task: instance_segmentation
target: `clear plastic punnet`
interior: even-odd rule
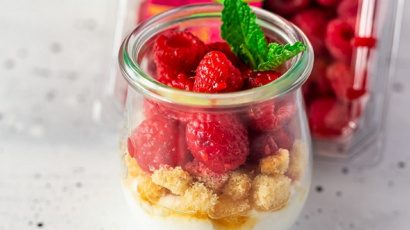
[[[163,33],[171,31],[188,31],[207,43],[222,41],[220,33],[222,5],[217,4],[203,4],[176,8],[161,14],[141,24],[126,37],[120,49],[119,58],[120,68],[127,83],[125,110],[126,119],[121,151],[125,170],[123,182],[124,189],[140,229],[198,230],[225,229],[288,229],[296,220],[308,195],[311,178],[311,142],[301,88],[310,74],[313,64],[313,50],[304,34],[290,23],[282,18],[261,9],[254,8],[258,21],[268,39],[283,43],[294,43],[299,40],[307,45],[306,50],[284,64],[281,77],[274,81],[261,87],[241,91],[215,94],[186,91],[169,87],[155,80],[160,70],[154,60],[154,46]],[[276,115],[271,118],[267,114]]]
[[[394,70],[395,51],[398,45],[397,40],[401,19],[401,5],[403,1],[353,0],[313,0],[291,1],[268,0],[264,2],[264,8],[280,15],[295,23],[308,37],[312,44],[315,54],[315,62],[313,71],[307,83],[303,87],[304,94],[312,136],[314,140],[315,153],[324,156],[329,156],[343,158],[357,157],[366,151],[366,161],[373,161],[377,159],[376,155],[382,150],[384,117],[386,112],[387,88],[389,78]]]

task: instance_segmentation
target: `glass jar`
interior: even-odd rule
[[[281,78],[262,87],[232,93],[210,94],[183,91],[168,87],[154,80],[156,69],[153,59],[153,45],[157,36],[171,29],[188,31],[209,42],[221,40],[215,33],[211,36],[203,31],[219,31],[222,6],[218,4],[204,4],[177,8],[159,15],[139,25],[123,42],[119,56],[120,68],[124,77],[128,81],[125,130],[121,149],[125,167],[124,188],[141,229],[285,229],[290,227],[296,219],[304,204],[309,190],[311,178],[311,141],[302,96],[301,87],[311,72],[313,61],[313,52],[309,42],[303,33],[284,19],[260,9],[254,9],[266,36],[281,43],[293,43],[299,40],[308,45],[307,50],[284,65],[284,72]]]
[[[371,164],[377,161],[376,153],[381,150],[384,119],[388,80],[394,68],[391,63],[395,55],[394,51],[397,44],[393,42],[398,36],[397,32],[401,21],[399,4],[403,1],[356,0],[304,0],[300,1],[292,0],[287,1],[271,0],[265,0],[263,8],[280,15],[295,23],[307,36],[312,43],[315,53],[315,62],[312,74],[303,88],[311,131],[314,139],[315,153],[324,156],[329,156],[343,158],[357,157],[358,153],[368,152],[359,163]]]

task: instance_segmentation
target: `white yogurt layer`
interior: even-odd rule
[[[146,230],[219,230],[223,229],[216,226],[209,219],[200,219],[193,217],[173,215],[165,209],[156,206],[152,206],[140,200],[134,195],[137,194],[136,187],[136,180],[130,183],[124,183],[124,190],[128,201],[138,223],[137,229]],[[247,225],[237,230],[269,230],[282,230],[289,229],[298,216],[306,200],[309,187],[308,185],[302,186],[297,184],[292,186],[291,197],[286,207],[280,210],[272,212],[261,212],[253,211],[249,213],[250,219],[256,223],[251,226]]]

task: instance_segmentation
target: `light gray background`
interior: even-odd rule
[[[98,116],[100,110],[105,111],[105,106],[99,103],[100,89],[106,78],[109,67],[116,4],[116,0],[77,0],[63,1],[41,0],[30,1],[18,0],[8,1],[0,0],[0,230],[50,229],[55,230],[126,230],[137,229],[123,197],[120,185],[120,166],[118,154],[119,128],[106,122],[116,116],[105,113],[103,117]],[[410,229],[410,152],[410,79],[408,75],[410,68],[410,35],[407,22],[403,31],[397,73],[390,85],[391,95],[388,111],[387,138],[382,161],[374,167],[357,167],[344,163],[333,164],[322,162],[315,162],[312,190],[307,205],[293,229],[352,229],[403,230]],[[405,14],[404,22],[410,20],[410,14]],[[410,4],[406,4],[405,12],[410,12]]]

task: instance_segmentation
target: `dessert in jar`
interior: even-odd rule
[[[311,72],[313,61],[313,53],[309,42],[303,33],[292,24],[282,18],[260,9],[251,9],[245,2],[234,0],[225,0],[224,5],[214,4],[192,5],[174,9],[159,15],[138,26],[124,41],[119,53],[120,67],[129,85],[126,106],[126,123],[122,146],[125,171],[123,184],[126,195],[134,211],[138,226],[142,229],[287,229],[294,223],[305,202],[309,190],[311,175],[311,144],[302,96],[301,87]],[[209,33],[202,33],[206,27]]]

